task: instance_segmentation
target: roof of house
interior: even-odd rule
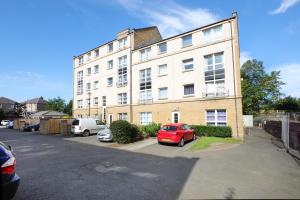
[[[35,98],[28,100],[24,101],[26,102],[21,102],[24,103],[39,104],[43,103],[47,103],[47,101],[42,98],[44,97],[37,97],[39,98]]]
[[[40,111],[31,115],[31,117],[58,117],[67,116],[67,114],[61,112],[48,110],[49,111]]]
[[[17,102],[8,98],[4,97],[0,97],[0,103],[3,104],[12,104],[17,103]]]

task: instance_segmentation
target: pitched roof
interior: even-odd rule
[[[29,103],[34,104],[47,103],[47,101],[42,98],[44,97],[37,97],[39,98],[35,98],[28,100],[27,100],[24,102],[22,103]]]
[[[12,104],[17,103],[17,102],[8,98],[4,97],[0,97],[0,103],[3,104]]]
[[[31,117],[43,117],[41,116],[46,117],[51,117],[56,116],[58,117],[63,116],[67,116],[67,114],[61,112],[48,110],[49,111],[42,111],[32,114]]]

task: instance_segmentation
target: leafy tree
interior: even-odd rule
[[[70,100],[68,104],[65,105],[64,109],[64,113],[69,114],[67,115],[72,116],[72,110],[73,104],[73,100]]]
[[[282,99],[278,100],[275,106],[275,107],[277,110],[292,111],[298,111],[300,110],[300,106],[299,101],[300,99],[295,98],[291,96],[288,96]]]
[[[244,114],[253,114],[253,115],[257,114],[264,109],[266,111],[274,108],[275,103],[282,95],[280,92],[281,86],[285,84],[280,80],[280,71],[273,71],[269,74],[264,70],[263,62],[255,60],[249,60],[245,63],[243,65],[241,69],[242,83],[243,106],[243,110]]]
[[[58,98],[49,99],[45,107],[46,110],[52,110],[56,111],[63,112],[63,111],[65,107],[65,100],[64,100],[60,97],[56,97]]]
[[[6,115],[5,111],[1,108],[0,109],[0,123],[4,118],[5,120]]]

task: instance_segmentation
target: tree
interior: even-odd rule
[[[64,113],[69,114],[67,115],[72,116],[73,101],[74,100],[70,100],[68,104],[65,105],[64,109]]]
[[[64,100],[60,97],[56,97],[58,98],[49,99],[45,107],[46,110],[52,110],[56,111],[63,112],[63,111],[65,107],[65,100]]]
[[[262,110],[266,111],[274,108],[275,104],[282,95],[280,92],[281,86],[285,84],[280,80],[280,71],[272,71],[269,75],[264,69],[263,62],[255,60],[249,60],[245,63],[243,65],[241,69],[242,83],[243,106],[243,110],[244,114],[253,114],[253,115],[257,114]]]
[[[5,120],[6,115],[5,111],[1,108],[0,109],[0,123],[4,118]]]
[[[282,99],[278,100],[275,106],[275,107],[277,110],[292,111],[298,111],[300,110],[300,106],[299,101],[300,99],[295,98],[291,96],[288,96]]]

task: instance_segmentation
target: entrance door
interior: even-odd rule
[[[172,112],[172,123],[179,123],[180,121],[180,112]]]
[[[108,120],[109,125],[112,123],[113,119],[113,115],[111,114],[107,115],[109,116],[109,122]]]

